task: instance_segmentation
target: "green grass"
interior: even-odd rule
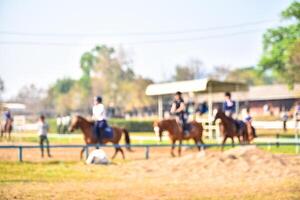
[[[117,178],[111,177],[107,171],[107,167],[105,166],[100,167],[94,166],[87,166],[80,162],[62,162],[56,161],[35,163],[33,162],[25,162],[17,164],[14,162],[4,162],[0,161],[0,185],[10,183],[27,182],[36,181],[41,182],[58,181],[56,182],[65,181],[85,181],[91,179],[92,176],[94,180],[102,179],[104,178],[109,180]]]
[[[63,135],[62,136],[55,134],[49,134],[50,144],[84,144],[84,142],[81,134],[77,134]],[[24,133],[12,134],[12,143],[33,143],[38,144],[39,138],[35,132],[26,132]],[[271,148],[267,147],[258,147],[264,150],[269,151],[273,153],[278,153],[295,154],[295,146],[279,146],[281,147],[272,146]],[[138,140],[131,138],[131,144],[170,144],[170,141],[167,139],[160,142],[156,139],[146,140]],[[278,130],[270,130],[258,130],[258,136],[270,136],[274,137],[274,133],[278,132]],[[154,132],[132,132],[130,136],[154,136]],[[291,131],[280,135],[281,138],[295,138]],[[204,138],[204,142],[207,144],[216,143],[216,140],[208,140]],[[192,140],[188,141],[184,141],[183,144],[195,144]],[[6,139],[1,138],[0,142],[6,141]],[[231,144],[231,140],[227,140],[227,144]],[[211,147],[211,149],[219,149],[219,147]],[[124,139],[121,139],[121,144],[124,144]],[[225,147],[226,150],[232,147]]]

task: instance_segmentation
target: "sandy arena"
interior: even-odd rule
[[[221,199],[300,199],[300,156],[282,155],[275,155],[261,150],[253,146],[249,147],[239,147],[223,152],[208,150],[204,152],[185,151],[182,157],[171,158],[168,153],[167,149],[157,152],[153,151],[151,160],[143,160],[143,150],[126,155],[131,158],[124,162],[118,160],[113,164],[106,166],[88,166],[80,162],[75,162],[70,169],[90,174],[88,178],[84,179],[59,180],[47,182],[43,181],[20,181],[16,180],[11,182],[3,180],[4,184],[0,187],[0,199],[35,199],[41,197],[45,199],[65,199],[67,193],[71,199]]]

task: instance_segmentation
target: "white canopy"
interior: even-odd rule
[[[150,84],[146,89],[146,95],[152,96],[156,96],[172,94],[176,93],[178,91],[185,93],[193,92],[198,93],[214,93],[218,92],[235,91],[248,91],[248,85],[244,83],[238,82],[216,81],[218,80],[209,79],[205,78],[205,79],[192,80],[186,81],[170,82],[166,83]]]

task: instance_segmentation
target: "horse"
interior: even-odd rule
[[[8,137],[9,141],[11,138],[11,134],[13,127],[13,119],[7,119],[7,120],[2,128],[1,123],[0,126],[1,138],[5,136],[5,135],[3,134],[8,133]]]
[[[86,144],[98,144],[98,140],[97,139],[93,133],[93,126],[94,122],[90,121],[89,121],[81,116],[77,115],[77,116],[72,117],[71,122],[69,126],[69,131],[72,132],[76,129],[81,129],[82,132],[84,136],[84,140]],[[112,128],[113,130],[113,137],[111,138],[103,138],[102,140],[103,144],[105,144],[109,142],[113,143],[115,147],[115,151],[113,157],[112,155],[112,159],[114,159],[119,151],[121,152],[123,159],[125,159],[124,150],[120,147],[119,143],[123,132],[125,136],[126,147],[128,151],[132,151],[130,147],[130,138],[129,133],[125,128],[121,128],[113,126]],[[80,156],[81,160],[83,156],[82,156],[85,149],[85,146],[81,151]]]
[[[234,137],[237,137],[239,141],[240,145],[241,143],[241,138],[244,143],[248,143],[249,142],[247,128],[245,123],[241,121],[239,121],[239,129],[237,126],[237,121],[230,117],[226,116],[226,114],[220,109],[218,109],[213,122],[215,125],[216,120],[220,118],[221,122],[220,130],[223,136],[222,146],[221,148],[223,152],[224,146],[224,145],[228,137],[231,138],[232,142],[232,146],[234,146]]]
[[[248,138],[248,142],[250,143],[253,139],[257,137],[256,133],[256,129],[252,126],[251,122],[245,122],[246,128],[247,128]]]
[[[174,158],[175,156],[174,151],[175,145],[177,140],[179,140],[178,155],[181,156],[181,150],[182,140],[186,140],[193,139],[200,152],[201,149],[199,145],[200,142],[202,146],[204,143],[202,139],[203,128],[202,124],[195,121],[190,122],[190,130],[189,135],[185,135],[182,128],[178,122],[174,119],[162,119],[164,120],[156,121],[153,123],[154,131],[159,137],[161,142],[162,138],[162,133],[163,131],[167,131],[172,144],[171,150],[171,154]]]

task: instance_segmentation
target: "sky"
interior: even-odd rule
[[[256,65],[262,52],[262,35],[268,28],[277,27],[283,23],[280,19],[280,12],[290,4],[292,0],[191,0],[153,0],[149,1],[137,0],[118,1],[114,0],[107,1],[97,0],[25,0],[0,0],[0,77],[4,80],[5,88],[3,99],[7,99],[17,94],[21,87],[32,83],[45,90],[59,78],[67,77],[79,78],[81,74],[79,64],[80,56],[85,52],[90,50],[97,44],[104,44],[118,49],[122,48],[132,63],[132,67],[137,74],[150,78],[157,82],[162,82],[171,77],[177,64],[184,64],[193,59],[201,60],[207,71],[211,71],[214,66],[224,65],[236,68]]]

